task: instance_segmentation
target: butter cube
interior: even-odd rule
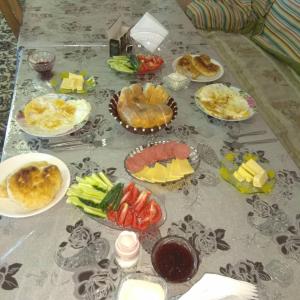
[[[265,184],[268,179],[268,175],[267,175],[266,171],[264,171],[254,176],[253,181],[253,186],[256,187],[260,188]]]
[[[240,182],[246,181],[245,180],[245,178],[241,176],[238,172],[239,171],[235,171],[233,174],[234,177]]]
[[[242,164],[242,165],[247,171],[253,175],[255,175],[261,173],[265,171],[255,160],[251,159],[246,162],[247,163]]]
[[[237,173],[238,171],[239,176],[243,177],[247,182],[252,182],[253,180],[253,175],[251,174],[241,165],[238,170]]]
[[[73,80],[72,80],[69,78],[63,78],[61,85],[60,89],[61,88],[62,89],[67,89],[74,90],[74,84]]]

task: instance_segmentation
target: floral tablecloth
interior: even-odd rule
[[[25,102],[35,96],[53,92],[52,87],[39,79],[27,62],[27,54],[38,45],[27,45],[22,54],[3,155],[3,159],[22,153],[38,151],[54,155],[64,160],[70,168],[72,178],[95,171],[103,171],[113,178],[131,179],[124,169],[124,158],[134,147],[151,141],[177,139],[198,147],[201,157],[200,166],[191,177],[178,183],[164,186],[151,184],[146,185],[166,203],[167,220],[159,230],[140,235],[143,250],[136,270],[153,273],[149,253],[154,242],[161,236],[176,234],[188,238],[195,248],[201,261],[197,274],[191,281],[184,284],[169,284],[169,297],[182,294],[207,272],[220,274],[254,283],[259,287],[260,299],[297,299],[300,291],[297,279],[300,275],[300,210],[299,205],[300,173],[283,148],[278,142],[234,149],[237,156],[253,151],[259,158],[259,162],[267,164],[276,171],[276,188],[268,195],[242,195],[219,177],[218,169],[223,155],[232,150],[225,146],[224,140],[229,140],[227,133],[241,133],[264,129],[267,133],[258,138],[274,138],[273,134],[258,113],[246,122],[222,122],[208,117],[194,105],[194,93],[202,84],[192,83],[188,89],[177,92],[170,92],[177,102],[179,115],[169,128],[149,136],[133,135],[124,129],[108,114],[108,103],[112,95],[123,87],[134,82],[152,82],[161,83],[163,76],[171,72],[171,63],[177,56],[186,52],[205,52],[222,62],[226,72],[219,82],[237,84],[234,76],[228,72],[227,66],[193,29],[185,17],[173,1],[165,1],[155,8],[157,16],[167,20],[171,35],[161,51],[166,64],[158,73],[138,77],[118,74],[108,68],[105,62],[108,56],[108,48],[104,45],[66,47],[61,45],[50,49],[56,54],[55,72],[85,70],[95,77],[97,85],[94,91],[84,96],[92,105],[92,116],[84,128],[75,134],[57,140],[71,140],[80,136],[85,143],[87,137],[95,141],[105,140],[106,146],[95,148],[87,143],[82,147],[67,151],[59,151],[49,146],[49,140],[31,137],[19,129],[14,118],[17,112]],[[123,272],[114,262],[113,245],[119,232],[98,223],[63,201],[43,214],[23,219],[0,218],[0,298],[28,300],[37,299],[112,299]],[[80,1],[80,5],[72,5],[71,1],[63,1],[69,4],[69,9],[83,11],[90,1]],[[55,8],[45,3],[48,13],[60,11],[61,1],[54,1]],[[25,35],[29,27],[25,25],[20,42],[33,38],[33,34]],[[99,9],[98,18],[101,24],[107,17],[95,3],[94,9]],[[131,14],[132,7],[125,4],[117,12]],[[259,139],[256,137],[243,137],[239,141]],[[37,11],[46,9],[29,4]],[[36,36],[43,41],[43,36],[37,32]],[[103,1],[104,7],[108,6],[108,1]],[[147,1],[148,5],[155,1]]]

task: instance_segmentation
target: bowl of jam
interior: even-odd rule
[[[32,51],[28,57],[28,61],[30,65],[33,69],[39,73],[43,80],[44,79],[49,79],[53,76],[52,71],[54,64],[55,60],[55,56],[53,53],[45,51]]]
[[[169,282],[177,283],[184,282],[190,280],[194,276],[198,269],[199,263],[197,252],[187,240],[181,237],[177,236],[167,236],[157,241],[152,250],[151,259],[154,270],[164,279]]]

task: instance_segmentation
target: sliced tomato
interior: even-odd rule
[[[117,211],[111,210],[110,209],[107,213],[107,217],[110,221],[115,222],[117,218]]]
[[[124,227],[132,227],[133,220],[134,214],[133,210],[132,209],[128,209],[128,211],[125,218],[124,223]]]
[[[124,192],[125,195],[127,193],[125,192],[131,191],[134,186],[134,184],[135,183],[131,182],[125,187],[123,192]]]
[[[140,231],[144,231],[151,225],[150,221],[148,217],[144,218],[138,216],[137,218],[136,225],[136,229],[138,229]]]
[[[155,200],[151,199],[139,214],[139,217],[143,219],[148,219],[151,224],[155,224],[159,222],[160,221],[162,217],[162,213],[161,208],[157,202]]]
[[[131,206],[134,205],[134,204],[138,198],[138,197],[140,193],[137,187],[135,186],[134,185],[131,191],[131,194],[129,198],[126,202]]]
[[[124,203],[119,207],[117,217],[117,223],[119,226],[123,226],[124,224],[125,219],[128,211],[129,206],[128,203],[124,202],[126,203]]]
[[[153,224],[155,224],[159,222],[160,221],[162,217],[162,213],[160,205],[154,200],[152,198],[148,204],[149,208],[150,223]]]
[[[123,196],[121,200],[120,199],[120,204],[127,202],[129,201],[127,200],[131,197],[132,191],[133,190],[128,190]]]
[[[138,213],[143,209],[146,204],[148,199],[151,194],[151,192],[147,191],[142,191],[138,197],[135,203],[134,204],[134,211]]]

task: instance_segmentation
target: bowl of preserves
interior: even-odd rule
[[[163,278],[168,282],[178,283],[187,281],[191,279],[196,273],[198,269],[199,263],[198,257],[196,251],[189,242],[185,239],[181,237],[177,236],[167,236],[157,241],[152,250],[151,259],[154,270]]]

